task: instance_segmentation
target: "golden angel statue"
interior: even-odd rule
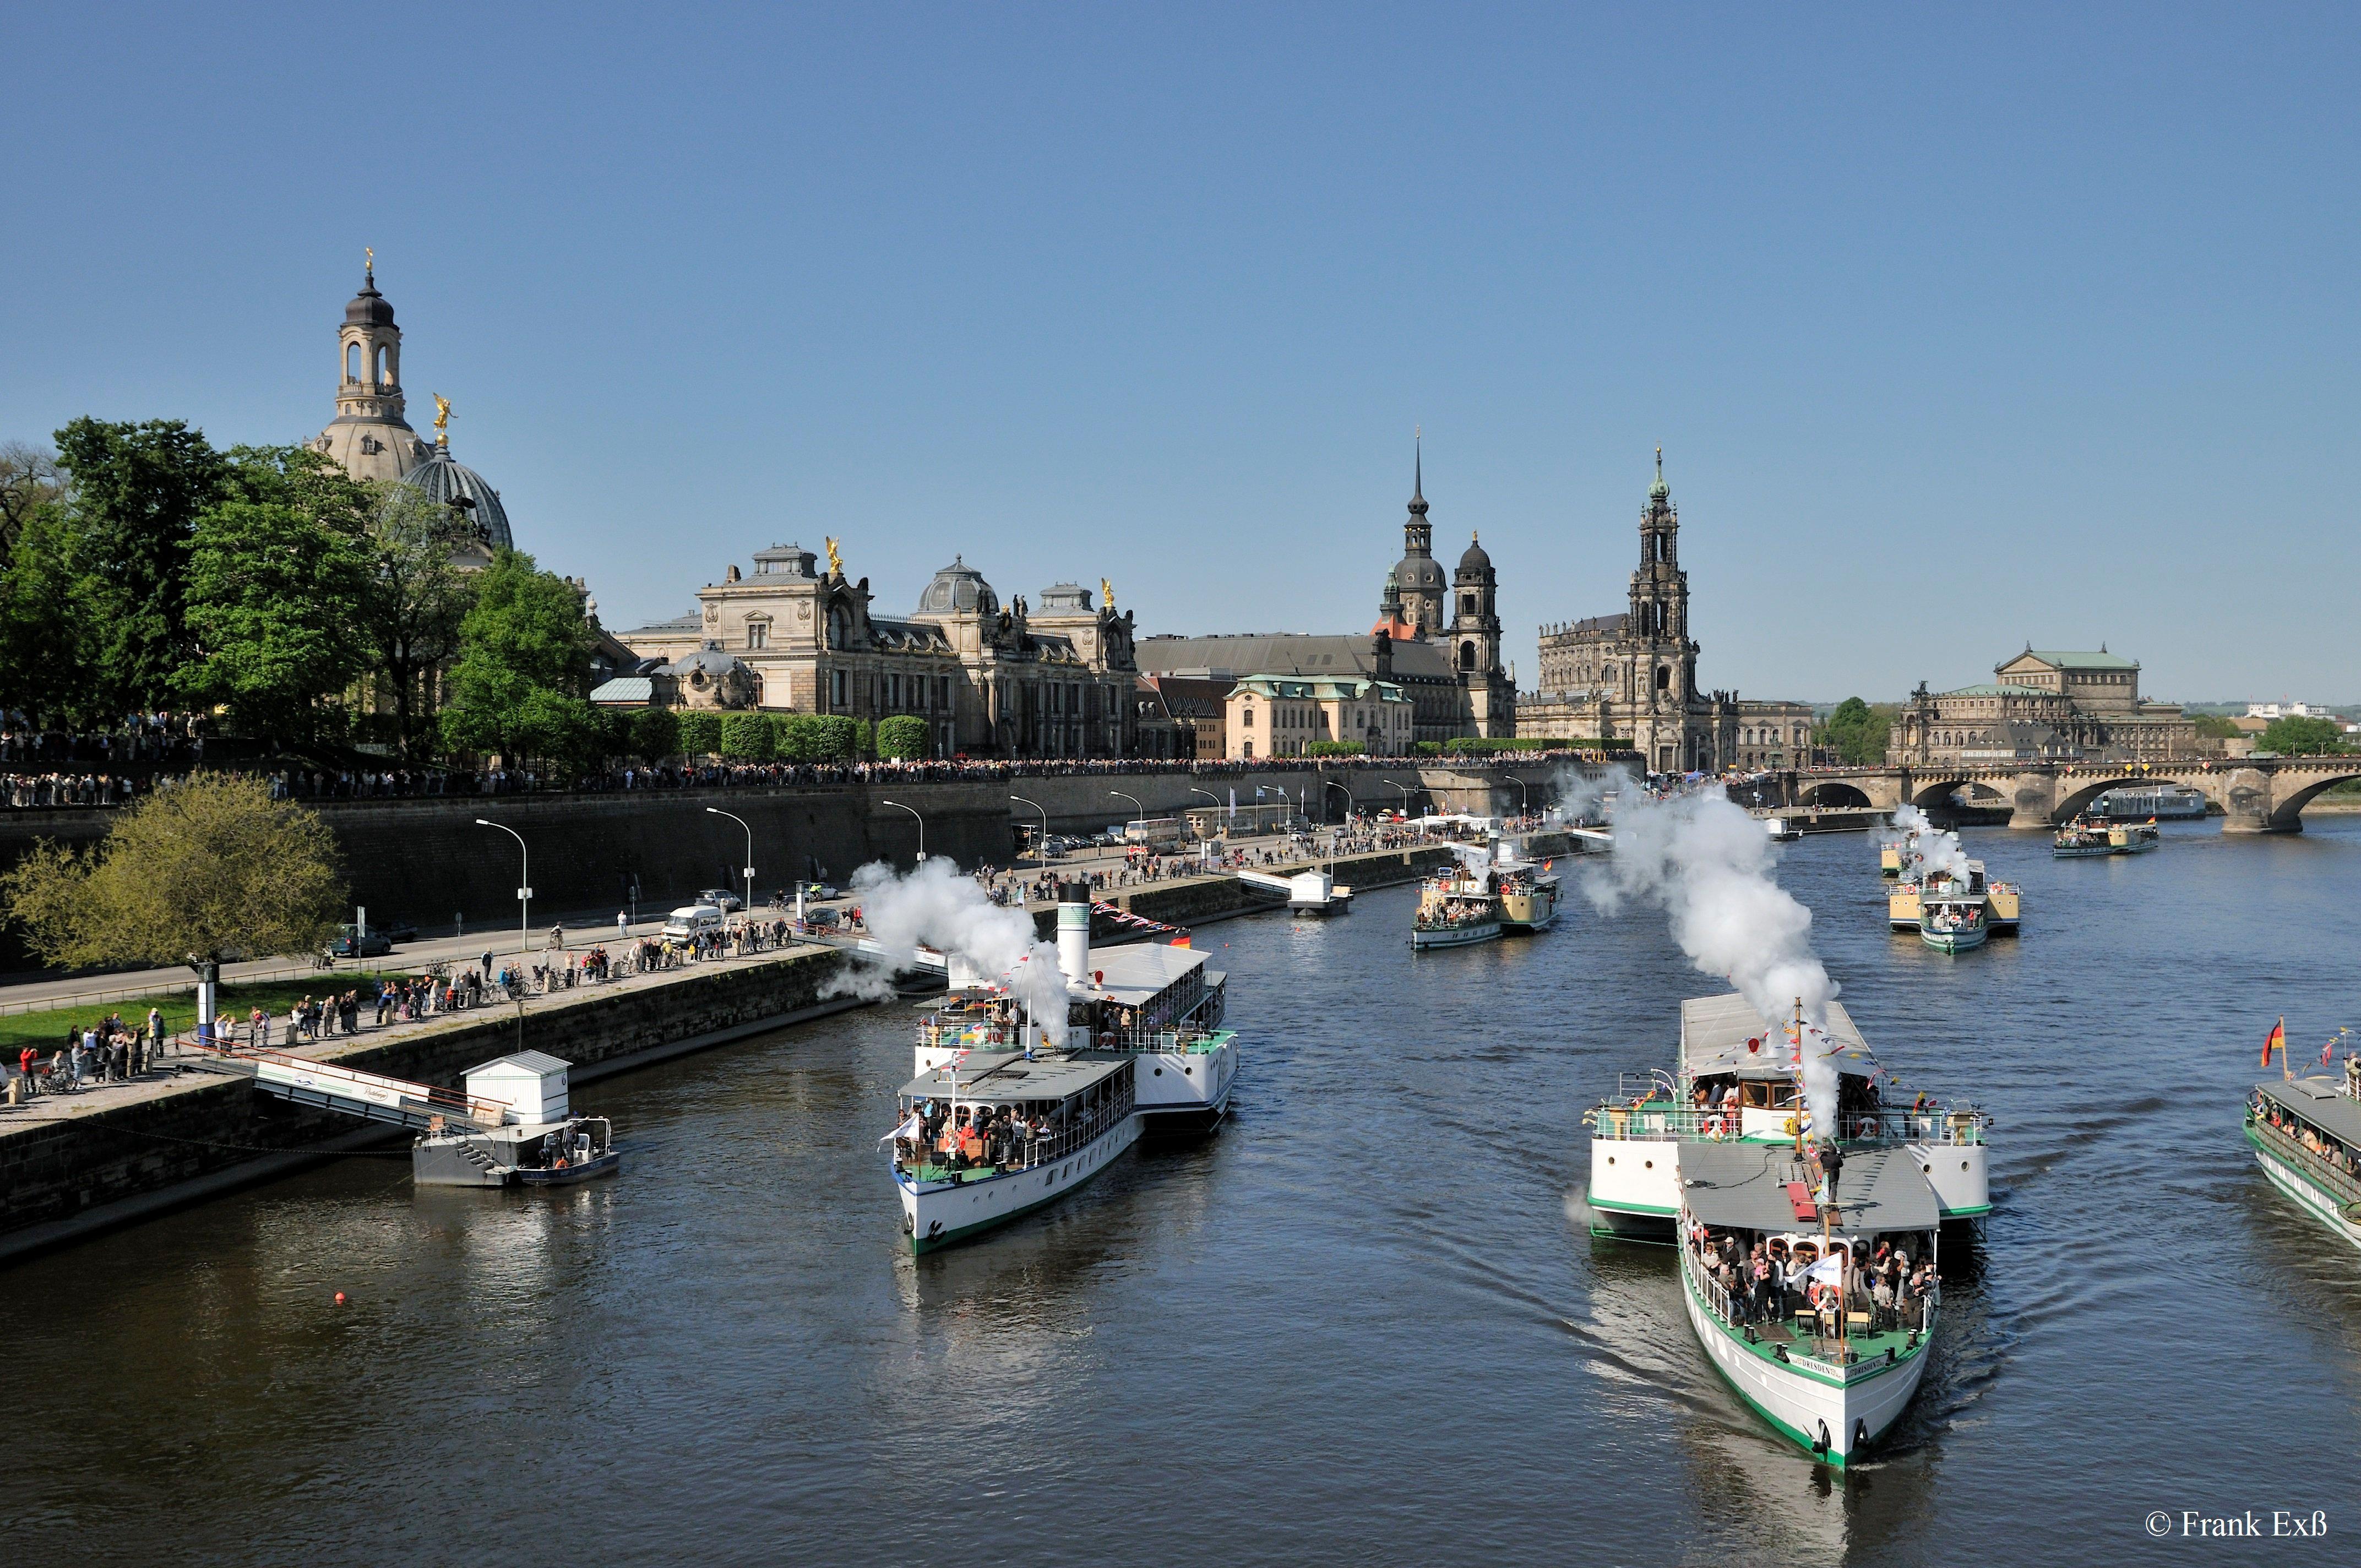
[[[1109,581],[1102,576],[1100,583],[1104,608],[1111,612],[1115,607],[1115,594]]]
[[[840,577],[842,575],[842,565],[838,540],[833,537],[825,537],[824,542],[831,576]]]
[[[432,394],[437,411],[433,424],[437,433],[439,441],[447,440],[447,425],[451,409],[450,401],[440,394]]]

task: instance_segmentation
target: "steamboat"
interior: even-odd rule
[[[1414,949],[1467,945],[1498,938],[1502,929],[1502,905],[1496,876],[1488,864],[1480,869],[1463,861],[1443,869],[1422,884],[1420,902],[1414,917],[1411,943]]]
[[[2257,1084],[2247,1099],[2244,1132],[2268,1180],[2315,1220],[2349,1244],[2361,1247],[2361,1058],[2347,1058],[2342,1078],[2318,1073]]]

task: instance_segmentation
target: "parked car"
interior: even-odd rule
[[[379,928],[391,942],[398,943],[415,940],[420,937],[419,929],[413,922],[403,920],[395,920]]]
[[[711,905],[725,912],[732,912],[742,908],[742,899],[740,895],[726,889],[716,889],[702,890],[697,896],[697,903]]]
[[[329,951],[337,958],[365,958],[381,956],[391,952],[393,944],[387,933],[375,927],[363,929],[348,924],[342,927],[340,936],[331,944]]]
[[[685,938],[708,931],[719,929],[723,924],[722,911],[711,905],[700,904],[674,909],[664,925],[662,935],[674,938]]]

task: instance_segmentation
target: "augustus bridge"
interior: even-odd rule
[[[1817,770],[1794,777],[1790,800],[1800,806],[1893,808],[1905,802],[1926,808],[1948,806],[1964,787],[1971,805],[2009,808],[2011,828],[2040,829],[2061,824],[2109,789],[2164,784],[2181,784],[2202,792],[2222,814],[2224,832],[2300,832],[2302,807],[2323,789],[2361,776],[2361,755],[2287,757],[2133,764],[2093,762],[1978,766],[1909,764]]]

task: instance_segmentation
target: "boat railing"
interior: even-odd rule
[[[1705,1269],[1693,1244],[1685,1241],[1680,1248],[1683,1270],[1719,1322],[1735,1334],[1744,1335],[1751,1323],[1761,1321],[1752,1314],[1735,1311],[1729,1291]],[[1823,1332],[1822,1313],[1814,1313],[1809,1351],[1788,1347],[1784,1353],[1788,1360],[1817,1364],[1841,1377],[1848,1365],[1859,1365],[1842,1335]],[[1891,1326],[1883,1331],[1872,1326],[1872,1332],[1923,1331],[1931,1324],[1939,1300],[1939,1282],[1930,1277],[1924,1292],[1905,1304],[1880,1310],[1891,1314]]]
[[[1604,1103],[1583,1114],[1595,1138],[1637,1141],[1736,1142],[1744,1135],[1744,1119],[1739,1111],[1682,1109],[1656,1100]],[[1988,1117],[1971,1110],[1919,1112],[1885,1112],[1841,1118],[1841,1140],[1849,1144],[1982,1145]]]
[[[2256,1115],[2250,1107],[2247,1121],[2266,1141],[2294,1162],[2301,1174],[2334,1193],[2341,1203],[2361,1203],[2361,1182],[2331,1161],[2327,1157],[2306,1146],[2301,1139],[2284,1128],[2272,1125],[2267,1117]]]
[[[910,1140],[897,1140],[895,1163],[898,1168],[914,1176],[926,1168],[984,1171],[996,1175],[1016,1173],[1058,1163],[1091,1144],[1136,1111],[1134,1094],[1127,1091],[1094,1111],[1078,1115],[1048,1135],[1005,1140],[1001,1158],[974,1161],[957,1168],[941,1164],[949,1157],[933,1148],[912,1148]]]
[[[1226,1036],[1224,1031],[1193,1028],[1144,1028],[1104,1030],[1097,1036],[1094,1049],[1156,1055],[1182,1055],[1207,1054],[1216,1049]]]

